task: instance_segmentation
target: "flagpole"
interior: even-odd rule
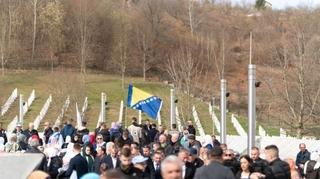
[[[175,102],[174,104],[175,99],[173,98],[175,98],[174,89],[170,89],[170,122],[171,126],[170,127],[172,131],[173,127],[173,124],[176,124],[175,115]]]
[[[221,115],[220,130],[221,128],[220,135],[220,142],[222,143],[226,143],[226,93],[227,81],[225,79],[221,79],[221,97],[220,109]]]
[[[256,89],[255,85],[256,79],[256,66],[252,64],[252,32],[250,32],[250,53],[248,69],[248,93],[248,134],[247,151],[249,155],[250,153],[251,148],[255,146],[255,141],[256,131],[255,133],[256,127]]]
[[[161,102],[159,110],[157,115],[158,125],[161,126],[162,124],[160,112],[162,107],[163,102]]]

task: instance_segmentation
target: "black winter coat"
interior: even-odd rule
[[[269,166],[271,169],[274,179],[291,179],[291,174],[289,165],[285,162],[281,160],[278,158],[269,163]]]

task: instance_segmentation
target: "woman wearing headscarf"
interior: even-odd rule
[[[81,154],[86,160],[88,165],[88,172],[93,172],[94,170],[94,163],[93,150],[93,146],[89,143],[83,147]]]

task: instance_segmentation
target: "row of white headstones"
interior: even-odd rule
[[[23,101],[23,95],[18,93],[18,89],[17,88],[12,91],[12,92],[10,96],[5,103],[1,108],[1,116],[4,116],[10,108],[16,99],[19,97],[19,114],[14,117],[7,127],[7,132],[10,133],[13,131],[18,123],[23,124],[23,118],[28,111],[32,104],[36,98],[36,95],[35,90],[32,90],[27,101]],[[49,109],[52,101],[52,95],[50,94],[36,118],[33,120],[35,130],[36,129],[38,129],[42,120],[43,120]],[[77,102],[76,105],[77,127],[81,127],[83,115],[87,109],[88,105],[88,98],[86,97],[81,111],[79,111]],[[64,104],[61,109],[61,111],[57,118],[55,122],[56,127],[57,126],[61,123],[66,111],[69,107],[70,103],[70,97],[68,96]]]
[[[23,106],[23,112],[22,116],[16,115],[8,126],[7,131],[10,132],[13,130],[18,122],[23,123],[23,116],[27,113],[29,108],[32,104],[36,98],[35,91],[33,89],[28,99]],[[38,128],[41,122],[44,118],[50,107],[52,101],[52,97],[50,94],[38,115],[35,119],[34,122],[35,129],[39,129]],[[13,103],[18,97],[18,90],[17,88],[12,91],[10,96],[2,107],[1,110],[1,116],[4,116],[9,109]],[[76,110],[77,128],[81,127],[82,121],[84,114],[88,107],[88,98],[86,97],[84,101],[83,106],[81,111],[79,111],[77,102],[76,105]],[[192,108],[192,114],[194,119],[195,125],[198,131],[200,136],[204,136],[206,135],[199,118],[198,113],[194,105]],[[212,126],[214,134],[214,130],[215,128],[219,134],[220,132],[220,122],[217,117],[215,113],[214,107],[209,102],[209,112],[214,126]],[[241,136],[247,136],[246,132],[233,113],[231,116],[231,121],[238,134]],[[60,124],[65,113],[69,107],[70,103],[70,97],[68,96],[62,108],[60,113],[55,122],[55,126]],[[105,110],[104,112],[105,106],[102,105],[106,102],[106,94],[102,92],[101,97],[101,104],[102,104],[97,124],[97,127],[100,122],[104,122],[105,118]],[[176,121],[179,131],[183,130],[182,129],[182,123],[178,111],[178,107],[176,107]],[[118,122],[122,123],[123,113],[123,101],[121,101],[120,106],[119,114],[119,118]],[[269,136],[260,124],[258,127],[258,131],[259,136]],[[280,127],[280,136],[286,136],[286,131]],[[141,122],[141,111],[139,111],[139,122]],[[161,124],[161,118],[159,115],[158,120],[158,124]]]

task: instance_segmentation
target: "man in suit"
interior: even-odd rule
[[[153,158],[152,162],[148,162],[147,160],[147,167],[150,171],[150,175],[151,177],[149,178],[154,179],[162,179],[161,173],[161,169],[160,167],[162,159],[163,161],[163,157],[162,153],[158,152],[156,152],[153,154]]]
[[[79,178],[80,178],[85,174],[88,172],[88,168],[86,159],[85,158],[81,156],[80,151],[81,153],[81,145],[77,143],[75,143],[73,147],[73,152],[76,154],[70,161],[68,169],[66,172],[65,176],[70,177],[74,169],[76,171],[78,179]]]
[[[220,146],[214,146],[213,148],[208,155],[208,156],[210,160],[211,161],[209,165],[198,168],[195,174],[195,179],[235,179],[235,177],[231,170],[228,168],[222,165],[222,159],[223,151]]]
[[[100,174],[100,168],[101,164],[105,161],[106,154],[105,156],[106,152],[106,150],[105,146],[99,146],[98,148],[97,146],[96,152],[97,150],[97,154],[94,161],[94,172],[98,174]]]
[[[103,160],[103,163],[106,163],[109,170],[110,169],[114,169],[119,167],[120,163],[120,161],[117,155],[118,154],[118,150],[114,143],[110,143],[109,147],[108,145],[108,150],[110,151],[110,155],[109,153]]]
[[[147,164],[145,171],[149,173],[151,173],[152,168],[151,170],[150,166],[151,167],[153,162],[151,156],[151,149],[149,145],[146,145],[142,147],[142,155],[147,158],[146,164]]]
[[[178,154],[178,158],[183,162],[182,171],[182,178],[185,179],[193,179],[196,169],[189,161],[188,163],[189,155],[190,155],[189,151],[183,148],[181,149],[180,150]]]

